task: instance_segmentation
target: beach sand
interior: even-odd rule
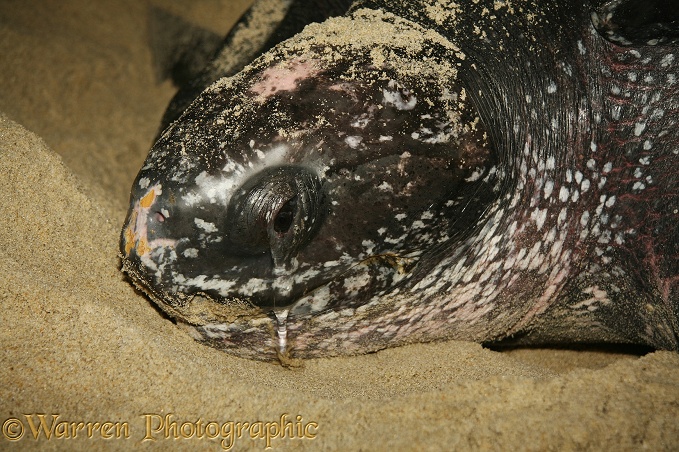
[[[273,449],[346,450],[613,450],[679,450],[679,354],[659,351],[642,356],[618,350],[567,350],[536,348],[497,352],[472,343],[456,342],[411,345],[364,356],[306,361],[299,370],[239,359],[192,341],[122,277],[116,252],[119,233],[126,212],[130,185],[148,150],[174,87],[155,79],[146,29],[150,1],[115,0],[107,2],[14,0],[0,3],[0,184],[0,402],[0,450],[161,449],[220,450],[224,448],[265,450],[268,433]],[[162,2],[165,8],[218,33],[226,32],[248,2],[223,0],[173,1]],[[54,427],[50,439],[39,427],[42,413],[45,428]],[[163,421],[167,428],[154,431]]]

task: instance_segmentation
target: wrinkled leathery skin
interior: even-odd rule
[[[348,16],[313,25],[261,57],[237,75],[213,83],[158,139],[135,181],[121,241],[123,268],[135,284],[202,342],[239,356],[265,360],[286,356],[303,358],[362,353],[411,342],[450,338],[487,342],[510,339],[520,343],[589,342],[631,343],[676,350],[679,346],[679,218],[678,45],[622,47],[606,40],[593,28],[589,4],[551,1],[490,2],[481,0],[458,10],[437,2],[358,2]]]

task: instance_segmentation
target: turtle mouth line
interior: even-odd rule
[[[339,300],[344,300],[347,294],[351,295],[347,300],[354,307],[369,301],[361,296],[366,287],[385,289],[411,271],[418,259],[412,253],[404,254],[386,253],[369,256],[351,265],[329,280],[323,280],[295,295],[290,276],[274,278],[269,283],[270,294],[267,301],[257,303],[255,296],[222,296],[199,290],[191,293],[179,292],[170,292],[161,290],[147,279],[137,267],[136,263],[120,253],[121,269],[139,290],[171,317],[196,325],[203,325],[209,323],[231,323],[250,319],[284,315],[288,318],[298,318],[318,314],[337,307]]]
[[[123,257],[121,270],[130,280],[136,289],[140,291],[172,319],[182,321],[191,325],[202,326],[209,324],[235,324],[254,319],[266,318],[271,310],[251,303],[246,298],[234,297],[215,297],[204,292],[199,291],[191,294],[178,292],[172,293],[158,290],[145,278],[141,276],[135,267],[133,263]]]

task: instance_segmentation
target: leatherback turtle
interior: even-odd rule
[[[604,342],[642,344],[660,349],[679,349],[679,75],[678,14],[673,1],[503,0],[373,0],[334,3],[323,11],[323,1],[259,1],[229,35],[214,61],[179,93],[166,112],[166,125],[136,178],[120,244],[123,271],[145,293],[198,340],[236,355],[263,360],[357,354],[412,342],[451,338],[483,342],[550,343]],[[254,42],[242,38],[264,21]],[[270,15],[272,3],[288,14]],[[319,15],[330,19],[302,27]]]

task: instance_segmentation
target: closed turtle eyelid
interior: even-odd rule
[[[225,251],[248,255],[271,251],[276,256],[278,262],[283,262],[292,257],[305,245],[321,224],[322,202],[323,198],[321,181],[315,173],[302,166],[288,166],[268,168],[254,175],[238,190],[237,195],[232,198],[226,213],[226,231],[230,248]]]
[[[283,234],[287,233],[290,229],[294,222],[297,205],[297,194],[282,204],[278,210],[274,215],[272,222],[273,229],[276,233]]]

